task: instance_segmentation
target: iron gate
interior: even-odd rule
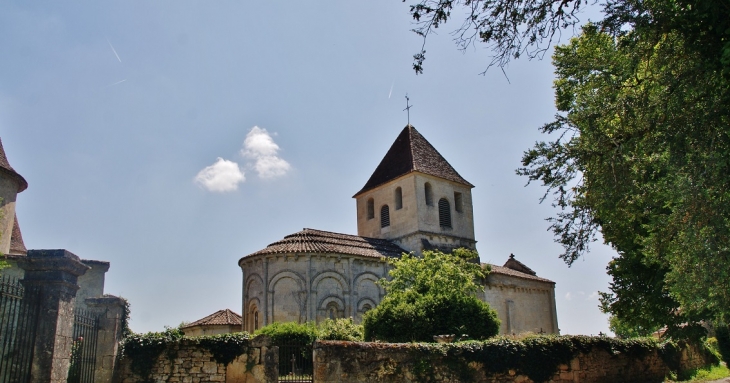
[[[301,343],[299,344],[293,344],[279,345],[279,375],[278,382],[285,382],[308,383],[313,382],[313,343]]]
[[[69,383],[93,383],[96,360],[96,349],[99,326],[99,315],[79,309],[75,311],[73,331],[73,341],[70,366],[67,381]]]
[[[28,288],[16,279],[0,277],[0,383],[21,383],[30,381],[30,372],[33,356],[33,350],[40,306],[39,291],[37,287]]]

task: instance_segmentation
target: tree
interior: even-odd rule
[[[569,265],[587,252],[600,231],[604,241],[616,249],[619,255],[607,267],[613,279],[610,292],[602,295],[601,308],[631,327],[644,328],[667,325],[670,334],[693,333],[701,319],[727,320],[730,313],[730,176],[730,32],[730,2],[710,0],[607,0],[603,6],[603,19],[583,25],[580,36],[555,49],[557,119],[541,128],[544,133],[558,136],[550,142],[540,142],[525,154],[519,173],[548,187],[543,200],[551,195],[559,213],[549,219],[553,233],[566,250],[561,256]],[[589,2],[582,0],[423,0],[410,7],[418,26],[414,31],[425,38],[451,18],[454,7],[466,7],[466,18],[453,34],[460,48],[482,41],[493,49],[494,59],[489,65],[502,66],[521,55],[540,57],[564,28],[578,26],[578,14]],[[414,56],[416,73],[423,71],[424,50]]]
[[[366,340],[380,340],[392,342],[409,342],[414,341],[433,342],[433,335],[458,334],[466,334],[473,339],[483,339],[496,335],[499,329],[499,323],[496,312],[486,303],[479,300],[475,295],[489,270],[474,262],[475,252],[463,249],[457,249],[451,255],[436,251],[424,251],[422,259],[413,255],[405,254],[399,259],[389,261],[393,267],[389,274],[392,280],[379,282],[385,287],[387,294],[378,306],[365,314],[363,322]]]
[[[530,58],[542,58],[555,40],[559,39],[563,30],[581,25],[580,13],[589,5],[595,5],[596,1],[582,0],[419,0],[410,6],[410,12],[417,25],[412,31],[424,38],[420,53],[415,54],[413,67],[417,74],[422,72],[427,38],[452,18],[455,8],[457,15],[463,15],[461,23],[451,34],[456,45],[463,50],[474,44],[483,43],[493,51],[492,61],[488,65],[506,66],[510,60],[525,55]],[[665,33],[678,32],[695,50],[702,52],[710,59],[722,60],[726,66],[730,64],[730,4],[724,0],[608,0],[603,5],[603,19],[596,22],[602,30],[619,36],[630,31]]]

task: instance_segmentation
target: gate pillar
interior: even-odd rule
[[[122,336],[123,326],[122,319],[126,302],[123,298],[108,295],[103,297],[89,298],[85,300],[87,307],[93,312],[99,314],[99,327],[96,348],[95,382],[102,383],[111,383],[113,378],[117,354],[120,341]]]
[[[66,383],[69,367],[72,343],[75,301],[76,292],[79,288],[77,281],[78,276],[83,275],[89,268],[80,261],[79,257],[68,251],[62,250],[29,250],[26,257],[17,257],[18,266],[25,270],[25,274],[23,282],[27,287],[37,286],[39,292],[40,310],[33,350],[33,358],[30,383]]]

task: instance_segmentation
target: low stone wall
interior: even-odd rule
[[[184,339],[177,343],[169,345],[157,358],[152,368],[149,376],[139,376],[132,371],[131,360],[125,357],[120,360],[114,382],[119,383],[173,382],[178,383],[195,383],[214,382],[237,383],[276,383],[278,379],[278,347],[271,346],[270,338],[262,335],[251,340],[245,352],[227,365],[218,362],[210,351],[191,339]]]
[[[663,357],[659,348],[633,348],[623,352],[594,346],[575,353],[568,363],[547,364],[541,355],[527,351],[522,354],[506,352],[500,357],[500,350],[494,349],[490,351],[494,355],[488,365],[479,361],[478,353],[483,350],[476,344],[462,346],[456,345],[364,343],[333,341],[320,341],[314,345],[314,382],[321,383],[372,382],[434,382],[449,383],[454,382],[526,383],[541,382],[559,383],[620,382],[663,382],[670,371],[683,371],[708,365],[713,361],[695,346],[683,345]],[[524,370],[532,370],[533,377],[540,374],[533,371],[540,371],[541,365],[544,378],[531,379]]]

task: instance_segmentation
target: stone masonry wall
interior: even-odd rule
[[[466,362],[458,356],[445,356],[434,349],[417,344],[362,343],[333,341],[319,341],[314,346],[314,382],[321,383],[374,382],[421,382],[436,381],[442,383],[472,382],[507,383],[534,383],[529,377],[512,370],[498,374],[485,371],[484,364],[477,362]],[[557,370],[547,382],[554,383],[663,382],[670,369],[655,349],[640,358],[608,352],[604,350],[594,348],[590,352],[580,353],[567,364],[559,365]],[[679,368],[685,370],[709,364],[697,349],[691,346],[682,346]]]
[[[159,355],[149,377],[139,376],[132,372],[130,359],[122,357],[119,363],[114,383],[141,383],[151,381],[158,383],[166,382],[187,383],[223,382],[228,383],[275,383],[278,379],[278,347],[271,347],[269,337],[257,337],[252,340],[246,352],[227,365],[217,362],[210,351],[190,340],[184,340],[177,344],[171,346]]]

